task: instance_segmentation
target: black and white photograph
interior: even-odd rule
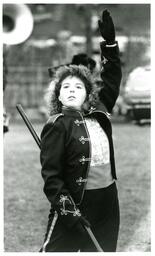
[[[151,238],[151,127],[151,85],[151,1],[124,2],[108,1],[73,2],[57,1],[13,1],[7,2],[3,1],[1,5],[2,13],[2,36],[3,130],[3,199],[3,237],[2,252],[23,253],[23,252],[36,253],[50,252],[55,253],[96,253],[143,252],[152,253]]]

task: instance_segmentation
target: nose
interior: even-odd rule
[[[74,87],[71,87],[70,89],[70,93],[74,93],[75,92]]]

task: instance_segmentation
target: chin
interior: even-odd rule
[[[72,108],[77,108],[76,105],[72,104],[68,104],[67,107]]]

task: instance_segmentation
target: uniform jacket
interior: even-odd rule
[[[91,158],[91,143],[85,122],[84,117],[94,117],[101,125],[108,137],[110,149],[110,154],[111,172],[114,179],[117,179],[116,175],[113,144],[112,137],[112,129],[108,111],[111,112],[119,93],[119,89],[121,78],[121,72],[118,46],[112,47],[106,47],[105,43],[101,43],[101,52],[102,68],[101,75],[103,83],[102,88],[99,94],[100,102],[96,108],[91,110],[87,113],[65,108],[62,109],[62,113],[58,113],[50,118],[44,127],[41,134],[41,152],[40,157],[42,168],[42,176],[44,180],[44,191],[51,204],[52,210],[57,212],[61,220],[66,226],[70,227],[78,220],[81,215],[79,208],[83,198],[89,170]]]

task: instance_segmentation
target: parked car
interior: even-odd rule
[[[125,86],[123,95],[124,107],[123,107],[127,117],[137,121],[140,122],[141,120],[148,119],[146,120],[151,119],[151,71],[150,67],[146,66],[147,67],[138,67],[132,71],[129,75]]]

